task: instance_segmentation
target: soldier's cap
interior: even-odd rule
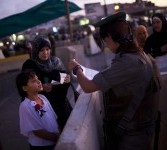
[[[113,21],[119,21],[120,20],[121,21],[126,20],[126,13],[123,11],[119,12],[118,12],[114,14],[101,19],[100,21],[95,24],[95,27],[99,27]]]

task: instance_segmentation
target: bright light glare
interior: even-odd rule
[[[24,40],[24,35],[18,35],[17,39],[20,40]]]
[[[95,31],[95,27],[93,25],[89,25],[90,28],[93,33]]]
[[[15,42],[12,42],[12,45],[15,45]]]
[[[53,27],[53,32],[58,32],[58,29],[55,27]]]
[[[3,42],[0,42],[0,47],[3,47],[4,46]]]
[[[13,34],[12,37],[15,42],[16,40],[16,34]]]
[[[115,5],[114,8],[115,10],[119,10],[119,5]]]
[[[89,24],[89,19],[85,19],[87,18],[80,20],[80,25],[84,25]]]

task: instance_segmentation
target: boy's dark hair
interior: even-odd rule
[[[34,71],[30,70],[26,70],[21,72],[17,75],[16,80],[16,84],[18,91],[19,95],[21,96],[22,100],[27,96],[27,92],[24,91],[22,87],[27,85],[27,84],[29,80],[30,79],[34,77],[36,75]]]

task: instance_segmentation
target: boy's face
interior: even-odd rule
[[[27,92],[27,94],[35,93],[33,94],[35,94],[43,90],[43,88],[41,82],[36,75],[34,77],[29,79],[27,85],[25,86],[23,86],[23,90]]]

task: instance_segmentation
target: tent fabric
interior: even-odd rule
[[[40,24],[66,15],[66,8],[65,1],[57,0],[48,0],[35,6],[28,10],[21,13],[10,16],[0,20],[0,38],[22,31]],[[71,2],[68,2],[69,6],[69,11],[70,13],[75,12],[81,10],[77,5]]]
[[[9,16],[16,14],[21,13],[41,3],[47,0],[0,0],[1,7],[0,12],[0,19],[2,19]]]

